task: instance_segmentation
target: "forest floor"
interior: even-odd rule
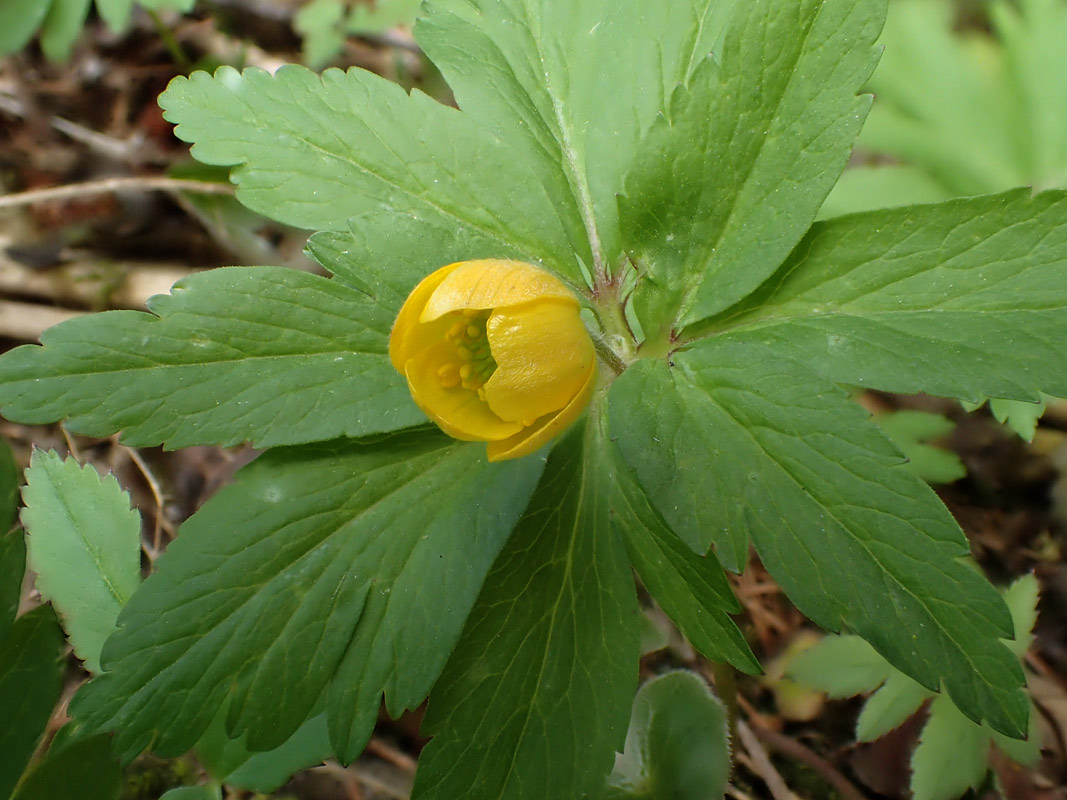
[[[266,67],[300,59],[300,42],[291,28],[293,4],[226,0],[209,15],[163,18],[166,36],[148,15],[137,16],[133,30],[119,37],[92,22],[67,65],[48,64],[34,48],[0,63],[0,348],[36,341],[44,329],[66,318],[113,308],[143,309],[145,300],[192,271],[232,264],[280,264],[299,269],[315,269],[302,253],[306,232],[283,228],[240,208],[222,174],[194,168],[186,146],[175,138],[154,101],[170,79],[194,67],[225,63]],[[932,399],[867,395],[861,400],[873,410],[919,408],[947,414],[958,426],[940,445],[960,455],[968,475],[938,490],[969,536],[977,559],[989,577],[1001,586],[1024,574],[1035,573],[1042,590],[1035,640],[1025,662],[1042,734],[1043,756],[1036,768],[1020,769],[1002,756],[993,756],[998,782],[989,781],[981,796],[1029,800],[1067,799],[1067,408],[1053,404],[1028,444],[981,410],[968,414],[954,403]],[[792,607],[757,562],[733,583],[745,610],[739,621],[769,674],[759,678],[718,676],[720,694],[735,693],[740,714],[732,797],[907,798],[908,759],[923,724],[923,711],[881,740],[859,746],[852,737],[860,700],[832,701],[781,682],[779,656],[812,633],[812,626]],[[73,436],[57,425],[28,427],[0,420],[0,431],[25,467],[33,447],[69,453],[117,476],[143,517],[146,569],[177,533],[179,525],[256,453],[247,448],[134,449],[117,441]],[[406,797],[421,744],[418,712],[394,722],[384,717],[368,752],[350,768],[329,764],[298,775],[274,796],[313,800]],[[349,40],[337,64],[367,67],[406,84],[440,84],[416,50],[399,34],[378,40]],[[198,781],[198,767],[191,757],[168,763],[145,757],[130,766],[128,798],[156,798],[169,786]],[[716,673],[675,633],[667,647],[645,657],[646,676],[676,665],[698,670],[714,682]],[[67,696],[86,677],[72,655]],[[205,180],[195,193],[175,180]],[[28,579],[23,606],[36,602]]]

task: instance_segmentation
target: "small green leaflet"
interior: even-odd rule
[[[637,675],[639,623],[635,591],[623,544],[611,521],[608,486],[603,485],[600,458],[605,449],[592,441],[596,426],[578,424],[552,451],[543,481],[492,570],[454,652],[431,695],[423,731],[434,737],[423,751],[412,797],[417,800],[524,798],[579,798],[599,790],[617,749],[622,745]]]
[[[944,506],[924,483],[900,468],[901,457],[842,390],[774,351],[721,337],[673,355],[673,369],[663,362],[641,362],[625,372],[611,388],[611,433],[660,512],[677,526],[687,519],[706,519],[707,531],[689,525],[691,545],[704,544],[703,533],[734,559],[743,555],[750,536],[765,565],[798,608],[823,627],[837,631],[844,625],[864,637],[892,662],[931,689],[944,684],[964,713],[1012,735],[1026,732],[1027,708],[1019,665],[997,637],[1011,635],[1011,620],[998,595],[978,573],[959,559],[968,552],[966,539]]]
[[[223,705],[195,747],[197,758],[212,777],[228,786],[269,794],[277,790],[296,772],[319,765],[334,754],[329,744],[326,717],[325,713],[318,713],[302,724],[291,737],[278,747],[264,752],[251,752],[242,739],[230,739],[225,732],[228,707]]]
[[[1040,738],[1036,711],[1031,710],[1027,742],[1009,738],[967,719],[946,694],[934,695],[894,668],[861,639],[854,636],[828,636],[796,659],[789,669],[790,676],[803,685],[825,691],[832,697],[839,698],[874,691],[865,703],[857,723],[857,740],[870,741],[885,735],[919,710],[922,704],[933,697],[919,743],[912,756],[911,790],[917,800],[952,800],[971,788],[977,788],[989,769],[989,744],[994,743],[1013,759],[1030,766],[1040,757]],[[1016,581],[1004,594],[1012,615],[1015,639],[1007,644],[1018,658],[1022,659],[1032,639],[1031,630],[1036,620],[1038,585],[1033,575],[1027,575]]]
[[[999,195],[852,215],[816,224],[775,276],[743,303],[710,322],[704,332],[771,344],[777,352],[797,358],[835,382],[900,393],[926,393],[969,400],[985,395],[1037,402],[1040,391],[1067,396],[1067,361],[1061,357],[1064,328],[1067,324],[1067,224],[1067,193],[1056,191],[1033,196],[1023,188]]]
[[[295,270],[265,267],[220,269],[194,275],[176,284],[170,295],[160,295],[148,301],[152,313],[117,311],[76,319],[50,329],[42,335],[43,347],[29,344],[6,354],[0,364],[0,404],[6,417],[29,424],[67,419],[71,431],[104,437],[122,431],[124,442],[135,447],[162,444],[170,448],[202,444],[230,445],[248,441],[263,447],[377,433],[417,424],[426,419],[411,401],[405,382],[387,361],[387,338],[394,314],[367,295],[336,282]]]
[[[463,114],[417,92],[407,96],[400,87],[363,70],[327,70],[321,77],[301,67],[285,66],[274,75],[253,68],[241,73],[225,66],[212,77],[202,71],[174,79],[159,100],[168,120],[177,123],[176,136],[193,143],[192,153],[204,163],[235,167],[231,174],[243,204],[274,219],[303,228],[347,231],[347,220],[365,213],[390,214],[402,219],[416,213],[433,225],[469,230],[486,248],[522,252],[524,260],[547,265],[580,285],[581,278],[554,198],[541,189],[525,158],[509,152]]]
[[[382,692],[393,714],[415,706],[425,697],[453,646],[484,577],[540,475],[544,463],[536,457],[489,467],[481,444],[459,443],[435,431],[418,430],[363,443],[349,442],[270,450],[238,474],[238,485],[224,489],[191,518],[120,616],[118,632],[108,640],[101,657],[105,671],[79,691],[71,708],[76,719],[90,731],[117,729],[117,751],[129,759],[150,744],[161,755],[177,755],[193,746],[229,694],[228,732],[233,738],[247,732],[247,748],[261,751],[280,745],[302,725],[325,692],[330,692],[330,735],[339,758],[350,762],[362,749],[377,718]]]
[[[55,452],[35,450],[26,477],[22,521],[27,533],[27,561],[36,575],[35,586],[60,614],[74,651],[92,674],[100,673],[99,654],[105,640],[115,629],[115,621],[122,607],[140,584],[140,516],[130,508],[129,496],[123,492],[112,474],[102,479],[91,466],[81,467],[74,458],[61,459]]]
[[[644,139],[620,206],[627,250],[642,276],[635,294],[635,305],[644,330],[664,338],[680,318],[680,326],[698,322],[744,298],[774,271],[807,230],[845,164],[870,104],[870,96],[856,96],[877,62],[873,44],[882,23],[884,3],[847,0],[804,0],[787,3],[765,0],[739,3],[723,46],[721,62],[704,58],[687,87],[675,93],[667,110]]]
[[[949,483],[965,476],[966,469],[958,455],[948,449],[926,443],[929,440],[947,436],[955,429],[955,423],[942,415],[910,409],[903,409],[876,415],[874,420],[881,430],[901,451],[908,460],[907,467],[914,474],[932,484]]]
[[[636,695],[624,751],[617,758],[604,800],[710,800],[724,795],[731,770],[730,745],[726,711],[704,681],[693,672],[675,671],[656,677],[644,684]]]

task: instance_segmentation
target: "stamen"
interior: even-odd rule
[[[445,334],[446,340],[455,343],[459,363],[454,363],[440,367],[438,374],[441,385],[448,389],[458,386],[477,393],[480,399],[485,400],[484,384],[490,378],[497,368],[486,334],[486,324],[491,312],[488,310],[462,309],[452,323]]]
[[[437,374],[440,385],[444,388],[449,389],[454,388],[460,385],[460,369],[458,365],[454,363],[448,363],[438,367]]]

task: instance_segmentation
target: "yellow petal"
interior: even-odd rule
[[[575,296],[562,282],[546,271],[523,262],[491,259],[463,262],[449,266],[453,269],[433,292],[421,314],[420,320],[425,323],[436,319],[450,312],[459,310],[505,308],[543,298],[560,300],[577,306],[578,302]]]
[[[456,346],[442,339],[418,353],[405,364],[405,372],[413,399],[423,412],[448,434],[456,438],[471,441],[493,441],[508,438],[522,430],[521,423],[503,421],[491,411],[486,403],[473,392],[461,387],[445,388],[438,373],[439,368],[456,360]]]
[[[421,329],[419,319],[430,297],[450,273],[462,264],[454,263],[440,268],[429,275],[418,284],[405,301],[397,317],[390,335],[389,348],[390,359],[395,369],[404,374],[406,362],[432,342],[441,339],[436,330]]]
[[[553,299],[528,303],[521,306],[494,311],[487,322],[486,333],[497,368],[485,385],[485,398],[491,410],[502,419],[518,421],[536,419],[564,407],[583,388],[595,358],[593,345],[574,305]]]
[[[517,458],[531,454],[558,435],[580,416],[591,396],[595,381],[596,370],[594,364],[590,370],[584,385],[567,406],[554,415],[548,415],[534,425],[507,439],[489,442],[487,446],[488,461],[493,462]]]

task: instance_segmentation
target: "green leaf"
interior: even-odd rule
[[[848,0],[737,3],[719,61],[709,58],[700,63],[688,87],[675,93],[666,116],[659,119],[643,142],[620,207],[627,250],[642,275],[634,299],[643,330],[664,339],[676,319],[687,326],[731,306],[761,284],[779,265],[805,233],[843,168],[870,104],[870,96],[856,96],[876,64],[875,40],[884,14],[883,2],[854,3]]]
[[[117,761],[110,753],[110,736],[96,736],[67,742],[61,747],[53,745],[44,759],[32,768],[12,796],[12,800],[117,800],[123,785],[122,773]]]
[[[713,554],[697,555],[668,528],[626,466],[613,452],[608,458],[616,462],[612,467],[614,520],[623,537],[631,563],[651,595],[698,651],[711,660],[726,661],[745,673],[758,674],[762,669],[743,636],[727,614],[740,612],[740,607],[730,588],[720,565]]]
[[[690,672],[679,671],[662,675],[647,682],[636,694],[624,752],[617,758],[615,770],[610,777],[607,798],[643,800],[707,800],[724,796],[731,769],[730,750],[726,711],[702,679]]]
[[[882,687],[867,700],[857,720],[856,739],[861,742],[869,742],[879,738],[898,727],[911,716],[917,712],[925,701],[934,696],[934,693],[925,688],[903,673],[892,670]]]
[[[1006,424],[1021,438],[1032,443],[1039,419],[1044,415],[1049,397],[1043,394],[1038,403],[996,398],[989,400],[990,411],[999,422]]]
[[[502,251],[519,249],[527,261],[540,262],[581,283],[571,247],[557,213],[556,199],[540,188],[523,155],[510,152],[464,115],[417,92],[408,96],[400,87],[363,70],[328,70],[320,77],[301,67],[285,66],[272,76],[256,68],[240,73],[225,66],[212,77],[202,72],[174,79],[159,100],[167,119],[178,124],[176,136],[193,144],[192,154],[204,163],[234,167],[231,176],[242,202],[253,210],[294,226],[320,230],[347,230],[347,219],[370,212],[404,218],[416,213],[437,226],[465,228]]]
[[[189,520],[119,617],[119,631],[107,641],[102,658],[105,671],[75,696],[71,712],[91,732],[117,729],[116,749],[128,759],[150,744],[163,756],[178,755],[193,746],[229,695],[228,736],[245,734],[248,750],[265,750],[280,746],[302,725],[327,690],[332,737],[338,757],[350,762],[363,746],[378,715],[382,692],[393,714],[421,702],[447,659],[484,577],[531,492],[544,464],[535,457],[489,466],[482,444],[458,443],[435,431],[418,430],[366,442],[343,442],[268,451],[239,473],[237,485],[223,489]]]
[[[5,0],[0,6],[0,57],[19,51],[31,40],[48,13],[53,0]]]
[[[338,55],[343,45],[345,36],[342,27],[345,8],[341,0],[313,0],[298,9],[293,18],[293,30],[303,37],[303,61],[312,68],[322,67]]]
[[[894,665],[930,689],[945,686],[964,712],[1014,736],[1026,732],[1027,707],[1019,665],[997,637],[1011,635],[1011,619],[997,592],[960,558],[968,553],[967,540],[942,503],[924,483],[900,467],[900,456],[843,391],[775,351],[719,337],[672,356],[673,368],[660,361],[638,362],[617,379],[611,390],[612,431],[623,454],[662,515],[673,524],[701,516],[722,554],[751,537],[765,565],[798,608],[822,627],[837,631],[844,625],[867,640]]]
[[[967,471],[958,455],[944,448],[928,444],[927,440],[948,436],[955,428],[955,423],[942,415],[909,409],[905,409],[877,415],[874,420],[881,430],[900,450],[908,460],[907,469],[929,483],[949,483],[965,476]]]
[[[1020,164],[1022,142],[1017,141],[1017,130],[1025,124],[1016,89],[1005,72],[1003,56],[986,36],[958,34],[955,30],[956,8],[949,0],[901,0],[891,3],[882,39],[886,49],[880,65],[869,85],[878,98],[860,140],[864,146],[922,167],[953,195],[970,195],[998,191],[1031,182]]]
[[[907,205],[938,202],[950,199],[952,194],[926,172],[918,167],[902,164],[879,164],[854,167],[845,170],[821,207],[818,218],[825,219],[846,214]]]
[[[26,345],[0,357],[0,403],[7,418],[27,423],[51,422],[66,417],[71,430],[95,437],[123,431],[123,441],[133,446],[163,445],[172,448],[201,444],[231,445],[249,440],[262,447],[376,433],[418,424],[426,419],[411,401],[404,378],[391,367],[386,354],[394,310],[340,283],[295,270],[261,267],[220,269],[196,274],[177,283],[170,295],[159,295],[148,301],[152,313],[117,311],[76,319],[53,328],[42,335],[43,346]]]
[[[66,61],[70,56],[71,50],[85,23],[88,13],[91,0],[52,0],[41,31],[40,44],[45,56],[51,61]]]
[[[1012,616],[1015,635],[1014,641],[1008,642],[1008,646],[1020,660],[1024,657],[1033,640],[1033,630],[1036,624],[1040,587],[1034,574],[1027,574],[1015,580],[1004,593],[1005,601]]]
[[[266,752],[252,752],[245,745],[243,738],[231,739],[226,735],[227,708],[223,706],[195,747],[198,759],[215,779],[230,786],[268,794],[277,790],[296,772],[319,765],[333,754],[328,738],[326,715],[320,712],[302,724],[290,738],[277,748]]]
[[[95,0],[97,12],[112,32],[119,33],[127,28],[135,0]]]
[[[911,759],[911,791],[915,800],[952,800],[977,785],[984,778],[988,768],[987,755],[989,747],[988,734],[961,713],[947,696],[939,696],[932,702],[930,715]]]
[[[0,725],[0,797],[9,797],[37,746],[61,692],[63,668],[60,657],[63,646],[63,635],[51,607],[44,605],[36,608],[19,618],[0,642],[0,704],[6,720],[16,720],[17,724]]]
[[[0,536],[11,528],[16,516],[19,497],[19,491],[20,471],[15,461],[14,455],[9,444],[4,439],[0,438]]]
[[[10,630],[16,616],[20,602],[22,585],[25,572],[25,538],[21,531],[6,531],[0,534],[0,643]]]
[[[593,272],[604,276],[620,266],[622,253],[616,197],[638,149],[641,136],[664,106],[675,86],[687,79],[695,66],[714,46],[734,2],[707,0],[650,4],[641,0],[575,0],[563,4],[552,0],[431,0],[415,28],[416,39],[441,70],[465,113],[498,137],[516,156],[533,165],[539,184],[559,204],[575,253]]]
[[[36,588],[58,611],[76,655],[84,661],[87,670],[95,675],[100,672],[99,654],[105,640],[115,629],[115,621],[121,609],[140,584],[140,517],[112,474],[102,478],[91,466],[81,467],[72,456],[63,461],[55,452],[34,450],[26,476],[22,521],[27,533],[28,566],[36,573]]]
[[[1067,213],[1067,192],[1048,192],[1032,197],[1026,189],[996,195],[863,214],[817,223],[778,273],[740,306],[711,323],[705,330],[772,344],[779,352],[796,357],[833,381],[899,393],[922,392],[974,401],[979,395],[1036,401],[1040,390],[1067,396],[1067,360],[1060,358],[1067,307],[1067,227],[1061,223]]]
[[[553,449],[544,477],[525,514],[495,564],[460,641],[432,693],[422,730],[433,738],[421,754],[412,797],[422,800],[541,798],[578,798],[600,788],[622,741],[637,676],[639,622],[633,581],[622,544],[610,521],[609,487],[602,485],[601,446],[589,441],[594,427],[578,425]]]
[[[824,691],[830,698],[845,698],[874,690],[886,680],[894,670],[865,640],[857,636],[830,635],[795,657],[788,667],[787,676],[806,687]]]

